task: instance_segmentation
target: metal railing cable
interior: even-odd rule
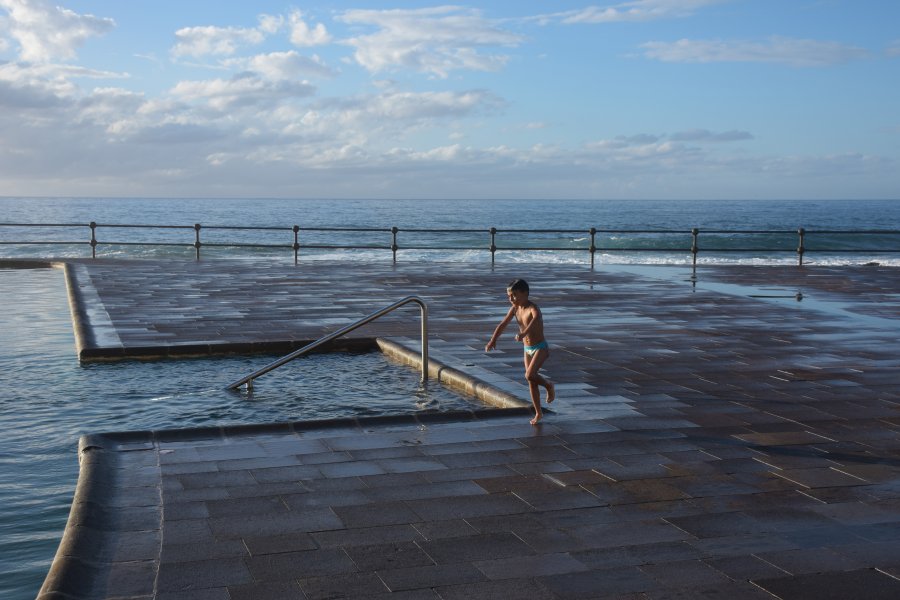
[[[288,250],[293,252],[295,264],[299,263],[301,250],[370,250],[391,252],[394,262],[401,251],[489,251],[493,263],[500,252],[565,252],[590,254],[590,265],[594,265],[597,253],[688,253],[695,265],[700,253],[750,253],[795,254],[800,266],[808,253],[873,254],[900,254],[900,230],[877,229],[829,230],[785,229],[634,229],[536,229],[410,228],[270,226],[233,225],[172,225],[100,223],[86,223],[0,223],[0,233],[19,228],[20,239],[0,234],[0,246],[89,246],[92,258],[98,257],[98,249],[124,247],[191,248],[198,261],[204,249],[241,248],[245,249]],[[826,237],[834,240],[854,238],[838,247],[826,248],[810,244],[810,239],[821,240]],[[877,248],[862,242],[885,237],[896,238],[896,243],[882,244]],[[87,227],[89,234],[80,240],[70,239],[70,230]],[[283,235],[282,241],[260,241],[258,237],[271,234]],[[64,239],[41,234],[54,229],[66,231]],[[577,236],[578,243],[570,239],[564,245],[559,236]],[[629,236],[628,243],[611,243],[618,237]],[[183,232],[194,232],[190,237],[172,239]],[[128,234],[139,230],[149,231],[152,235]],[[116,231],[125,232],[125,240],[114,235]],[[240,237],[247,232],[255,239]],[[728,245],[742,239],[741,245]],[[450,235],[457,241],[446,241]],[[384,241],[372,240],[380,236]]]

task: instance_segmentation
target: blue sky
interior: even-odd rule
[[[220,197],[537,198],[899,198],[900,192],[900,4],[895,0],[662,0],[515,2],[460,4],[394,1],[247,2],[143,0],[0,0],[0,195]]]

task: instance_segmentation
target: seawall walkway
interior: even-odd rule
[[[900,283],[896,268],[867,267],[645,267],[412,263],[308,263],[297,266],[248,261],[177,262],[96,260],[70,262],[67,268],[80,350],[84,359],[232,352],[312,340],[410,294],[429,302],[432,351],[444,362],[526,400],[520,348],[507,333],[497,353],[485,354],[482,347],[506,309],[505,286],[514,277],[526,278],[543,312],[552,352],[545,371],[557,382],[558,399],[540,427],[532,427],[522,409],[435,416],[85,436],[79,449],[82,471],[68,527],[40,598],[142,598],[207,600],[253,598],[702,598],[896,598],[900,596]],[[355,336],[415,340],[419,318],[410,307],[354,332]]]

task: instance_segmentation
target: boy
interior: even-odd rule
[[[495,348],[497,340],[514,316],[520,329],[514,340],[524,342],[524,355],[525,377],[528,383],[530,395],[535,411],[535,417],[529,422],[535,426],[542,418],[539,385],[547,389],[547,405],[555,400],[554,384],[539,374],[539,370],[549,356],[549,346],[544,337],[542,314],[538,306],[529,300],[529,286],[524,280],[518,279],[507,286],[507,293],[511,306],[507,314],[497,327],[485,348],[486,353]]]

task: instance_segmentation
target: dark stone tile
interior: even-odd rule
[[[289,532],[305,532],[344,528],[343,522],[328,508],[310,508],[300,512],[291,511],[282,513],[256,514],[224,517],[209,519],[209,525],[216,537],[224,539],[240,537],[277,535]]]
[[[786,575],[786,572],[755,556],[738,556],[723,558],[709,559],[704,562],[734,580],[739,581],[780,577]]]
[[[358,570],[346,553],[338,549],[323,549],[306,551],[263,555],[250,557],[246,561],[247,566],[255,581],[272,582],[283,582],[306,578],[353,573]]]
[[[705,599],[750,600],[772,600],[772,596],[751,583],[740,581],[733,581],[721,584],[710,587],[697,587],[674,589],[670,588],[650,591],[645,594],[642,600],[690,600]]]
[[[835,552],[871,567],[882,568],[888,568],[900,566],[900,543],[894,541],[890,542],[878,542],[840,545],[828,547]]]
[[[866,566],[862,561],[841,555],[826,548],[806,548],[802,549],[774,552],[764,552],[756,555],[761,559],[766,561],[786,572],[793,575],[805,574],[829,571],[847,571],[862,568]]]
[[[163,544],[159,560],[163,563],[180,562],[189,562],[230,558],[238,558],[249,555],[247,549],[240,540],[218,540],[213,542],[180,544]]]
[[[219,500],[210,500],[205,503],[208,510],[209,514],[203,516],[220,517],[239,515],[287,512],[288,508],[279,496],[261,496],[263,497]]]
[[[194,590],[175,592],[159,592],[153,596],[154,600],[234,600],[234,597],[229,594],[228,588],[223,587],[217,588],[210,588],[199,590]]]
[[[435,590],[443,600],[504,600],[508,599],[525,600],[554,600],[556,596],[532,580],[525,578],[519,579],[507,579],[500,581],[492,581],[439,587]]]
[[[849,598],[864,597],[868,600],[893,600],[900,597],[900,581],[874,569],[864,569],[853,571],[819,573],[768,579],[755,580],[754,583],[763,589],[779,597],[800,600],[808,599],[823,600],[844,600]]]
[[[443,564],[523,556],[534,555],[535,551],[516,536],[510,533],[489,533],[465,537],[457,537],[418,542],[422,549],[438,564]]]
[[[531,556],[518,556],[510,558],[492,559],[474,562],[474,565],[491,580],[512,579],[525,579],[540,576],[561,574],[588,570],[587,566],[568,553],[550,553]]]
[[[310,508],[334,507],[365,504],[369,498],[366,492],[362,490],[341,490],[337,491],[315,491],[293,494],[285,494],[276,499],[283,505],[294,511],[302,512]]]
[[[479,530],[474,527],[467,521],[460,519],[454,519],[443,521],[434,521],[415,523],[412,526],[420,533],[422,538],[426,540],[433,540],[449,538],[470,536],[479,533]]]
[[[483,495],[487,493],[479,486],[471,481],[449,481],[437,483],[424,483],[413,485],[401,485],[389,487],[382,487],[364,492],[366,497],[375,502],[381,502],[461,496]]]
[[[537,582],[548,589],[558,597],[564,599],[599,598],[638,592],[643,592],[657,588],[658,584],[651,578],[636,567],[623,566],[615,569],[597,570],[538,577]]]
[[[676,541],[690,539],[690,535],[670,524],[660,520],[648,520],[623,523],[612,523],[568,530],[571,534],[576,536],[594,548],[607,548],[617,546],[627,546]]]
[[[297,532],[291,534],[264,536],[247,536],[243,538],[242,542],[249,554],[255,556],[316,549],[317,545],[309,534]],[[224,544],[226,541],[218,541],[217,544]]]
[[[244,470],[239,471],[217,472],[178,475],[177,479],[185,489],[191,489],[211,487],[252,486],[256,484],[257,480],[251,475],[250,471]]]
[[[227,591],[229,595],[226,597],[233,600],[306,600],[307,596],[303,592],[297,582],[292,581],[288,582],[281,582],[269,583],[259,582],[238,586],[230,586]]]
[[[423,539],[421,534],[411,524],[341,529],[332,531],[318,531],[310,534],[317,545],[323,548],[332,548],[371,545],[381,543],[391,543]]]
[[[343,549],[361,571],[378,571],[382,570],[431,565],[435,562],[417,543],[410,541],[402,541],[386,544],[379,544],[364,546],[348,546]]]
[[[217,588],[248,583],[252,581],[251,573],[240,558],[188,562],[168,563],[160,564],[157,579],[157,591],[162,592],[180,592],[190,590],[201,590],[207,588]]]
[[[413,521],[445,520],[449,519],[521,513],[531,511],[530,506],[512,494],[505,493],[481,496],[429,499],[410,501],[406,503],[419,517]]]
[[[375,573],[347,573],[337,577],[318,577],[299,579],[299,585],[303,593],[300,597],[310,600],[323,600],[335,598],[343,598],[356,596],[370,598],[389,591],[387,587]]]
[[[752,533],[758,530],[758,522],[741,512],[724,513],[677,517],[670,517],[666,520],[681,529],[698,538],[718,537]]]
[[[766,534],[752,534],[748,535],[727,536],[686,540],[690,545],[698,549],[704,557],[714,558],[731,557],[766,552],[795,549],[797,545],[787,540],[777,536]]]
[[[346,506],[333,507],[333,511],[340,519],[346,528],[355,528],[372,527],[388,525],[408,524],[422,520],[405,502],[385,502]]]
[[[407,590],[413,590],[421,588],[434,588],[445,586],[485,581],[486,577],[471,564],[456,564],[438,565],[397,569],[384,570],[377,573],[392,592]]]
[[[640,567],[642,571],[648,574],[665,588],[680,588],[703,587],[725,584],[730,582],[729,578],[719,571],[699,560],[667,562],[659,564],[646,564]]]

